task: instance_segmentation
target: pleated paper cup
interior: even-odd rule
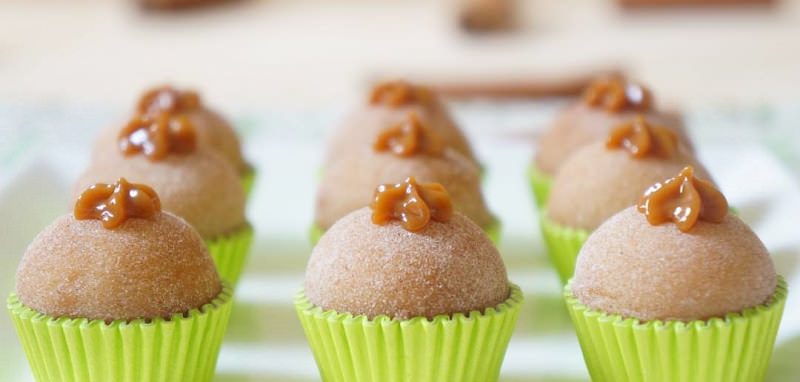
[[[7,300],[8,308],[35,378],[39,382],[136,382],[211,381],[214,375],[217,358],[231,311],[231,290],[226,284],[219,296],[208,304],[184,314],[173,315],[169,320],[158,318],[152,320],[116,321],[109,323],[99,320],[56,318],[37,312],[23,305],[13,293]]]
[[[254,232],[252,227],[247,223],[244,227],[230,234],[211,239],[205,240],[206,245],[215,264],[218,272],[221,278],[229,282],[235,287],[240,277],[247,259],[253,239]]]
[[[461,314],[435,316],[432,321],[422,317],[405,320],[394,320],[386,316],[379,316],[371,320],[365,317],[323,310],[311,303],[301,290],[295,297],[295,307],[318,366],[323,382],[354,382],[371,381],[394,382],[444,382],[448,381],[471,382],[489,382],[497,380],[508,343],[513,332],[522,301],[522,294],[517,286],[511,284],[511,294],[507,300],[496,307],[487,309],[483,312],[473,311],[467,315]]]
[[[531,187],[537,207],[542,212],[549,198],[549,195],[553,177],[539,170],[535,165],[529,166],[528,175]]]
[[[635,381],[658,382],[736,382],[763,381],[771,355],[786,300],[787,290],[785,281],[780,277],[776,292],[768,302],[760,306],[712,320],[687,322],[675,321],[654,321],[642,323],[637,320],[592,310],[580,303],[572,293],[569,284],[564,288],[564,297],[579,340],[587,367],[593,381],[598,382],[612,381],[617,382]]]
[[[501,234],[502,226],[499,220],[495,220],[490,226],[484,229],[484,231],[495,246],[499,245]],[[312,224],[311,228],[309,230],[309,239],[312,245],[316,245],[322,236],[326,232],[316,224]]]
[[[241,183],[246,196],[249,198],[256,178],[256,171],[252,166],[248,165],[244,173],[240,175]]]
[[[557,272],[562,284],[566,284],[573,275],[577,258],[582,246],[590,234],[590,232],[580,229],[576,229],[560,225],[554,222],[544,213],[540,215],[540,224],[544,241],[547,251],[550,260]]]

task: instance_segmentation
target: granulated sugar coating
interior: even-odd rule
[[[159,161],[151,161],[143,155],[134,155],[126,157],[117,151],[95,161],[79,178],[73,191],[73,200],[88,187],[96,183],[113,183],[120,177],[124,177],[130,182],[146,184],[152,187],[158,194],[164,210],[172,212],[188,221],[204,238],[211,239],[234,231],[245,225],[245,195],[238,176],[229,163],[213,150],[205,149],[198,149],[188,155],[172,154]]]
[[[345,154],[325,169],[317,194],[315,221],[323,229],[327,229],[343,216],[362,207],[368,206],[372,202],[375,189],[379,184],[398,183],[408,177],[412,176],[422,183],[434,182],[441,183],[447,190],[452,200],[454,208],[464,214],[481,227],[486,228],[495,222],[485,203],[481,191],[480,171],[478,167],[461,155],[451,149],[446,149],[442,156],[416,155],[409,157],[399,157],[390,153],[375,153],[369,145],[358,150]]]
[[[506,270],[499,253],[481,229],[461,214],[455,213],[448,223],[432,222],[420,232],[414,233],[407,231],[396,220],[382,226],[371,223],[371,209],[362,208],[341,219],[324,234],[313,251],[306,270],[305,293],[311,302],[324,309],[366,316],[370,318],[380,315],[403,319],[479,311],[498,305],[508,298],[509,290]]]
[[[379,134],[385,129],[398,124],[406,120],[409,113],[415,113],[420,116],[425,125],[442,138],[446,146],[451,147],[471,161],[477,163],[475,155],[466,137],[456,124],[445,108],[439,101],[435,100],[430,107],[414,104],[391,107],[379,105],[365,105],[348,114],[329,138],[325,159],[325,168],[336,162],[341,157],[355,150],[359,150],[363,147],[371,147]]]
[[[221,283],[212,260],[198,234],[183,220],[169,213],[159,213],[149,219],[131,218],[114,230],[104,229],[100,220],[76,220],[70,215],[61,216],[34,239],[23,256],[16,275],[16,291],[23,304],[36,311],[55,317],[85,318],[110,321],[143,318],[169,317],[175,313],[184,313],[210,302],[221,292]]]
[[[719,317],[765,303],[775,291],[777,279],[772,261],[764,245],[740,219],[729,213],[720,225],[699,220],[689,233],[680,232],[675,224],[667,223],[656,226],[650,225],[643,214],[631,207],[614,216],[598,228],[585,243],[578,258],[572,286],[573,293],[582,303],[596,310],[644,320],[674,320],[687,321]]]
[[[568,227],[593,230],[612,215],[638,202],[642,194],[651,186],[656,183],[672,177],[688,165],[694,166],[698,178],[709,179],[707,172],[687,149],[681,146],[672,158],[666,159],[653,157],[633,158],[628,151],[621,149],[607,149],[604,142],[595,142],[579,150],[565,162],[554,179],[547,205],[547,215],[552,221]]]
[[[684,126],[682,119],[679,115],[653,111],[645,113],[630,111],[611,113],[607,112],[601,108],[591,108],[580,102],[566,109],[559,114],[549,129],[544,132],[537,142],[537,148],[534,161],[538,170],[551,175],[556,174],[562,165],[572,154],[585,145],[595,142],[605,141],[611,129],[622,123],[629,121],[638,115],[644,115],[651,124],[675,129],[683,143],[689,148],[693,147]]]
[[[219,153],[240,173],[244,172],[247,167],[242,155],[239,139],[235,131],[226,120],[216,113],[206,108],[202,107],[181,114],[186,115],[194,128],[196,134],[198,148],[208,148]],[[118,145],[118,134],[127,121],[122,121],[116,125],[101,132],[95,142],[92,157],[93,162],[101,161],[119,150]]]

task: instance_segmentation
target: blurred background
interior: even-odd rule
[[[164,82],[199,89],[205,102],[229,117],[240,131],[247,156],[259,169],[259,180],[248,213],[258,233],[248,269],[237,293],[237,303],[219,365],[219,381],[313,381],[319,379],[291,307],[291,296],[299,287],[310,247],[307,238],[324,136],[346,110],[364,97],[369,85],[379,79],[405,77],[441,89],[488,168],[485,190],[490,207],[503,219],[502,252],[514,281],[526,292],[526,306],[503,368],[503,381],[587,381],[580,352],[560,300],[558,283],[545,258],[525,173],[533,153],[533,142],[553,114],[598,73],[621,73],[651,86],[660,105],[683,113],[701,155],[731,201],[771,249],[780,273],[799,286],[800,238],[796,223],[800,202],[800,0],[369,0],[208,0],[196,6],[189,0],[3,0],[0,4],[0,217],[0,294],[13,290],[13,273],[22,252],[36,233],[71,205],[67,197],[75,176],[86,166],[90,143],[99,129],[124,122],[142,90]],[[800,293],[790,297],[769,377],[770,382],[800,380]],[[31,378],[7,316],[0,318],[0,381],[27,381]]]

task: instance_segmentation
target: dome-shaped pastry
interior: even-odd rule
[[[373,88],[366,103],[349,113],[329,138],[325,159],[326,168],[349,152],[366,145],[371,145],[375,139],[386,127],[402,123],[410,113],[417,114],[428,126],[432,130],[441,137],[445,145],[452,148],[473,162],[477,163],[474,153],[467,139],[449,114],[445,106],[432,90],[403,81],[393,81],[380,84]]]
[[[167,113],[174,120],[185,118],[194,128],[198,147],[211,149],[218,152],[236,169],[237,173],[243,173],[248,169],[242,154],[239,139],[235,131],[229,123],[217,113],[204,105],[196,92],[189,90],[179,90],[169,86],[163,86],[151,89],[144,93],[139,100],[135,112],[136,116],[144,116],[153,117]],[[116,126],[101,132],[95,143],[92,156],[94,161],[101,161],[117,149],[118,142],[125,137],[120,137],[120,129]]]
[[[536,146],[535,164],[538,170],[546,174],[555,175],[562,165],[572,154],[585,145],[603,140],[614,127],[638,115],[644,115],[651,123],[667,127],[676,131],[683,144],[690,149],[693,147],[680,116],[674,113],[668,113],[654,109],[651,92],[645,87],[616,78],[610,79],[599,79],[586,89],[582,100],[559,113],[549,129],[545,131],[539,139]]]
[[[205,238],[212,238],[229,233],[245,225],[245,194],[236,171],[217,151],[206,148],[195,148],[193,142],[200,140],[193,137],[191,128],[162,118],[154,120],[142,117],[133,119],[119,134],[122,144],[113,143],[114,150],[110,150],[100,159],[95,160],[79,178],[74,189],[75,195],[94,183],[109,183],[120,177],[152,186],[160,196],[163,208],[185,219]]]
[[[690,151],[680,144],[672,131],[652,124],[640,116],[615,127],[606,134],[607,142],[600,141],[590,144],[575,152],[563,165],[554,179],[546,209],[547,216],[553,221],[564,226],[592,231],[610,216],[637,202],[642,192],[654,183],[674,175],[687,165],[693,165],[703,179],[710,177]],[[646,151],[638,147],[645,144],[643,140],[653,140]]]
[[[317,195],[315,217],[316,224],[325,231],[340,218],[355,210],[368,205],[372,198],[372,191],[375,184],[387,183],[403,177],[416,176],[420,181],[441,183],[448,189],[456,209],[468,217],[484,229],[490,227],[495,221],[484,201],[480,187],[480,170],[471,162],[451,149],[445,149],[442,156],[415,156],[404,158],[388,153],[377,153],[370,150],[364,150],[346,155],[325,170]]]
[[[694,177],[692,169],[687,168],[674,178],[651,187],[639,203],[620,212],[601,225],[585,242],[578,258],[572,286],[573,293],[581,302],[592,309],[644,320],[676,320],[687,321],[717,317],[765,303],[775,291],[777,278],[773,264],[765,246],[747,225],[728,211],[727,202],[711,183]]]
[[[60,217],[37,236],[25,252],[16,274],[16,292],[21,302],[28,307],[50,316],[95,319],[109,321],[164,317],[198,308],[212,301],[222,291],[222,285],[212,260],[202,240],[196,231],[182,219],[161,210],[158,197],[149,187],[129,183],[122,179],[113,185],[98,184],[84,192],[76,205],[74,214]]]
[[[380,315],[401,319],[416,317],[432,317],[442,314],[464,313],[496,306],[509,298],[509,284],[504,264],[496,248],[480,228],[463,215],[453,211],[447,193],[441,185],[417,183],[413,178],[399,184],[381,186],[376,193],[372,208],[364,207],[342,218],[323,235],[313,251],[306,270],[305,293],[310,301],[324,309],[366,316],[370,318]]]

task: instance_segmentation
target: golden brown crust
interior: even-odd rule
[[[347,153],[326,168],[317,193],[315,220],[320,228],[327,229],[338,219],[355,210],[371,204],[375,187],[380,184],[396,182],[407,177],[414,176],[420,182],[434,182],[441,183],[451,196],[454,208],[467,216],[480,226],[485,228],[492,224],[494,220],[483,199],[480,186],[480,170],[466,158],[451,149],[446,149],[441,157],[419,155],[407,158],[401,158],[389,153],[376,153],[368,146],[358,151]]]
[[[159,213],[148,219],[137,218],[128,220],[114,230],[106,230],[98,220],[76,220],[70,215],[62,216],[40,233],[31,243],[21,261],[16,276],[16,290],[21,302],[32,309],[51,316],[105,320],[131,320],[139,318],[151,319],[189,311],[212,301],[221,292],[221,283],[218,274],[201,238],[185,221],[169,213]]]
[[[341,219],[324,234],[313,251],[306,270],[305,293],[310,301],[324,309],[366,316],[370,318],[380,315],[403,319],[469,312],[495,306],[506,300],[509,294],[507,274],[499,253],[481,229],[464,216],[456,213],[448,223],[432,222],[420,232],[413,233],[406,230],[396,221],[383,226],[372,224],[370,208],[362,208]]]
[[[163,209],[172,212],[188,221],[205,238],[209,239],[235,231],[245,224],[245,195],[239,177],[229,163],[216,152],[209,149],[199,149],[192,153],[178,156],[170,156],[158,162],[153,162],[142,156],[125,157],[117,151],[107,153],[102,159],[98,159],[81,175],[76,183],[73,196],[76,197],[89,186],[96,183],[112,183],[121,176],[132,182],[150,185],[160,197]]]
[[[580,149],[564,163],[553,181],[547,208],[548,217],[555,222],[568,227],[593,230],[609,217],[622,210],[637,203],[644,192],[653,184],[673,176],[688,164],[694,166],[699,177],[708,179],[708,173],[685,148],[680,149],[669,159],[647,157],[639,159],[633,158],[624,150],[608,150],[603,142],[596,142]]]
[[[674,224],[650,225],[643,214],[630,207],[611,218],[594,232],[583,246],[577,261],[572,287],[573,292],[580,301],[593,309],[643,320],[675,320],[688,321],[721,316],[765,303],[775,291],[777,279],[773,264],[765,246],[745,223],[729,213],[721,224],[699,221],[690,233],[683,233]]]
[[[617,113],[608,113],[600,109],[592,108],[580,103],[576,103],[559,113],[550,128],[544,132],[537,142],[537,148],[534,160],[537,169],[547,174],[555,175],[563,163],[575,152],[587,144],[599,141],[605,141],[613,128],[635,117],[638,113],[634,111],[625,111]],[[674,129],[682,143],[687,147],[692,148],[691,141],[679,115],[654,111],[643,114],[650,123]]]

